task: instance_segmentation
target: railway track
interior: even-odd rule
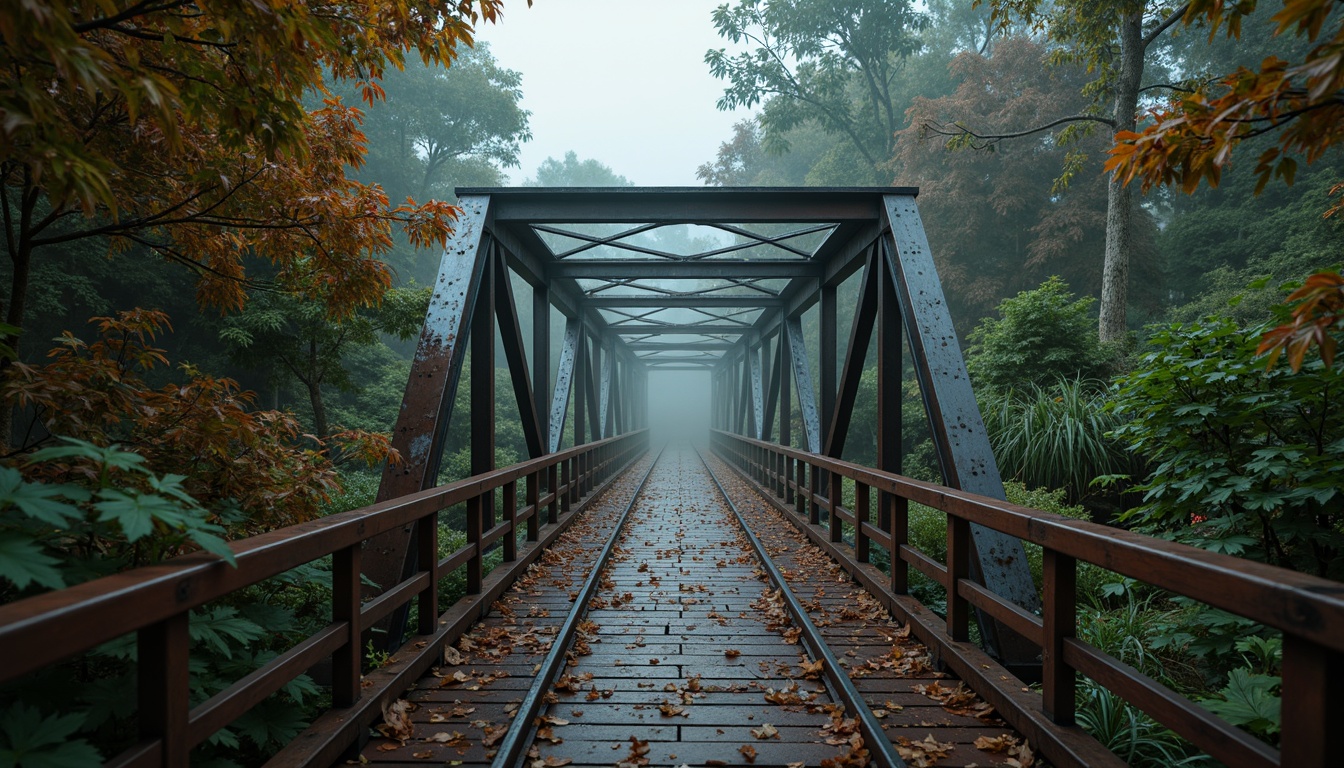
[[[994,765],[1030,754],[974,747],[976,738],[1015,740],[1003,726],[965,700],[964,693],[931,667],[928,656],[847,579],[829,572],[787,522],[771,519],[764,503],[734,504],[750,493],[718,462],[681,449],[635,467],[586,513],[529,574],[494,606],[494,612],[445,653],[445,664],[389,709],[384,734],[363,749],[362,760],[382,765],[440,764],[551,767],[566,765],[707,765],[808,766]],[[939,741],[935,732],[957,728],[958,742]],[[953,714],[939,696],[949,699],[963,714]]]

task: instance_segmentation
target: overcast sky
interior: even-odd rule
[[[699,185],[694,169],[714,157],[720,143],[730,138],[732,125],[750,112],[723,113],[714,107],[723,90],[722,82],[712,77],[702,59],[706,50],[726,45],[716,34],[710,17],[713,9],[727,0],[536,0],[530,9],[523,0],[506,3],[503,21],[498,25],[484,25],[477,37],[488,42],[500,65],[522,72],[523,107],[531,111],[532,141],[523,146],[520,169],[509,169],[514,185],[531,176],[548,156],[560,158],[571,149],[582,159],[595,158],[640,186]]]

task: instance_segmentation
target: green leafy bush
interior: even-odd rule
[[[1037,289],[1021,292],[1016,297],[1004,299],[997,307],[999,318],[985,318],[968,337],[970,344],[966,356],[969,372],[976,386],[999,390],[1008,390],[1033,385],[1047,388],[1060,379],[1104,379],[1110,376],[1117,354],[1116,350],[1099,342],[1090,309],[1095,300],[1088,298],[1074,300],[1066,284],[1059,277],[1051,277]]]
[[[1264,327],[1244,328],[1225,318],[1212,319],[1160,329],[1151,340],[1152,348],[1134,371],[1120,378],[1110,408],[1124,423],[1113,432],[1130,450],[1147,456],[1153,469],[1138,489],[1145,492],[1144,503],[1122,516],[1137,529],[1202,547],[1336,579],[1344,577],[1344,500],[1338,482],[1344,475],[1344,411],[1336,405],[1344,374],[1339,366],[1327,367],[1317,358],[1295,373],[1283,366],[1268,371],[1255,350]]]

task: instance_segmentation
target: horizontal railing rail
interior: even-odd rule
[[[1076,674],[1086,675],[1228,766],[1324,766],[1337,754],[1331,743],[1344,721],[1332,697],[1344,682],[1344,584],[1087,521],[1073,519],[718,430],[712,435],[719,454],[751,479],[783,509],[794,511],[798,523],[837,545],[844,543],[844,522],[852,528],[854,562],[867,564],[872,541],[889,550],[892,562],[885,589],[906,597],[911,566],[946,589],[947,605],[944,635],[953,645],[967,642],[972,607],[993,617],[1042,648],[1043,680],[1038,706],[1051,722],[1065,727],[1074,725]],[[1281,752],[1216,716],[1202,706],[1077,637],[1076,564],[1089,563],[1283,632]],[[970,579],[971,524],[984,526],[1040,546],[1043,551],[1043,607],[1038,617]],[[908,505],[911,501],[948,514],[947,563],[940,563],[908,542]],[[843,507],[842,480],[855,483],[855,510]],[[870,520],[874,490],[879,497],[879,520],[890,521],[886,529]]]
[[[186,766],[190,750],[327,657],[332,659],[332,707],[350,707],[361,698],[361,636],[379,620],[416,600],[420,635],[432,635],[439,625],[438,580],[465,566],[468,595],[479,594],[485,574],[484,555],[490,546],[499,541],[505,565],[517,559],[519,534],[536,543],[543,525],[556,526],[562,514],[647,450],[647,431],[638,431],[579,446],[413,494],[233,542],[236,567],[211,554],[195,553],[0,606],[0,684],[15,680],[131,633],[137,633],[140,743],[111,762],[115,765]],[[332,622],[203,703],[189,708],[189,611],[327,555],[332,557]],[[378,534],[411,524],[417,527],[419,566],[417,572],[367,601],[362,598],[361,555],[364,543]],[[468,505],[467,544],[444,557],[438,555],[438,513],[464,503]],[[494,504],[483,503],[497,491],[502,495],[503,520],[493,524]],[[526,480],[526,496],[520,508],[517,483]]]

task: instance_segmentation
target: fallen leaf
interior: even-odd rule
[[[728,649],[724,651],[725,658],[732,659],[739,657],[741,655],[741,651],[737,649]]]
[[[743,756],[748,763],[754,763],[757,755],[757,753],[754,747],[750,745],[741,745],[738,750]]]
[[[772,738],[778,739],[779,735],[777,730],[772,724],[765,724],[760,728],[751,730],[752,735],[756,738],[762,740]]]

